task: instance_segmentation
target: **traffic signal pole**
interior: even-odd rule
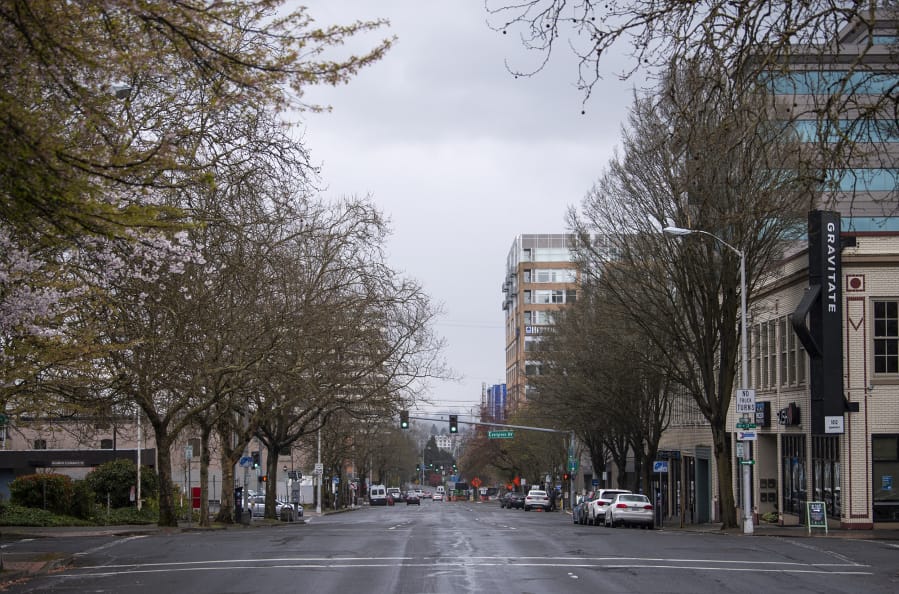
[[[542,432],[564,434],[569,436],[569,448],[568,472],[574,474],[574,469],[570,465],[574,455],[575,435],[573,430],[562,430],[538,427],[474,421],[460,421],[456,415],[451,415],[453,421],[458,424],[462,424],[478,426],[497,427],[507,429],[517,429]],[[401,420],[405,421],[408,419],[443,422],[447,419],[416,416],[409,415],[408,411],[401,411]],[[573,510],[574,502],[574,481],[569,479],[569,505]]]

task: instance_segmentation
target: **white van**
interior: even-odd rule
[[[372,485],[369,490],[369,502],[371,506],[380,505],[387,506],[387,488],[382,484],[377,485]]]
[[[440,485],[436,487],[435,495],[434,493],[433,498],[434,501],[446,501],[445,489],[443,485]]]

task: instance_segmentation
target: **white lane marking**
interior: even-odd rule
[[[454,557],[444,556],[424,557],[394,556],[372,557],[285,557],[242,559],[223,559],[200,561],[189,561],[137,564],[127,564],[94,566],[84,566],[85,569],[97,568],[138,567],[162,566],[169,567],[177,567],[204,564],[212,565],[238,563],[329,562],[378,561],[408,561],[417,560],[437,564],[464,564],[472,561],[513,565],[522,561],[524,565],[544,564],[551,565],[556,563],[562,566],[570,564],[618,562],[680,564],[686,563],[723,564],[739,566],[831,567],[870,567],[869,565],[854,563],[810,563],[779,561],[724,560],[702,559],[623,557],[553,557],[521,556],[516,558],[518,562],[509,560],[502,556],[474,556]],[[109,543],[94,550],[110,547],[118,543]]]
[[[571,572],[569,572],[568,575],[570,578],[575,579],[579,579],[579,577],[578,575]]]
[[[143,573],[161,571],[206,571],[217,567],[231,569],[238,567],[262,569],[271,568],[427,567],[434,569],[487,566],[545,567],[611,569],[633,568],[654,569],[679,569],[734,572],[811,573],[842,575],[871,575],[870,572],[848,570],[843,568],[861,568],[870,566],[851,563],[801,563],[781,561],[760,561],[653,558],[621,557],[522,557],[514,562],[502,557],[286,557],[261,559],[241,559],[91,566],[73,568],[72,572],[81,575],[112,575],[120,573]]]
[[[78,557],[94,553],[132,540],[147,538],[147,535],[134,535],[126,538],[118,539],[90,549],[76,553],[72,556]]]
[[[110,568],[80,568],[84,569],[105,569],[105,571],[74,571],[48,576],[61,578],[82,577],[104,577],[131,574],[143,574],[173,572],[188,572],[237,570],[242,571],[249,570],[260,571],[266,569],[310,569],[395,568],[399,567],[408,568],[417,567],[433,569],[439,569],[467,567],[519,567],[603,569],[675,569],[693,571],[699,570],[714,572],[752,572],[794,574],[813,574],[850,576],[873,575],[872,572],[838,570],[832,571],[791,568],[726,567],[704,566],[693,566],[685,567],[681,565],[625,563],[602,564],[590,563],[504,563],[500,562],[410,563],[341,563],[337,562],[323,563],[298,562],[288,564],[264,565],[257,563],[237,566],[232,564],[226,567],[220,565],[200,567],[166,567],[125,569],[117,571],[109,571]]]

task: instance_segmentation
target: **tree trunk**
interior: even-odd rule
[[[727,432],[723,429],[716,429],[713,423],[712,428],[715,450],[715,456],[718,476],[719,492],[719,505],[721,516],[722,528],[734,528],[738,527],[735,499],[732,480],[733,461],[730,442]]]
[[[272,445],[267,447],[266,472],[267,478],[265,496],[265,518],[276,519],[277,472],[278,454],[280,450],[280,446],[276,447]]]
[[[175,512],[171,460],[171,439],[161,426],[154,427],[158,457],[159,501],[159,515],[158,526],[163,527],[177,527],[178,519]]]
[[[208,492],[209,465],[210,461],[209,446],[211,428],[204,426],[201,431],[200,475],[200,496],[199,525],[208,527],[211,523],[210,521],[208,499],[209,501]]]
[[[231,459],[227,450],[223,446],[220,457],[220,462],[222,469],[222,491],[221,504],[218,513],[215,518],[215,522],[228,523],[233,523],[235,506],[234,501],[235,477],[234,464]]]

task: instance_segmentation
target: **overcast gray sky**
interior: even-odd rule
[[[321,164],[326,197],[370,194],[391,222],[393,234],[388,244],[391,265],[421,282],[432,299],[446,310],[435,329],[446,341],[445,361],[464,379],[458,382],[432,382],[426,395],[434,404],[415,411],[438,414],[478,412],[482,385],[505,382],[505,350],[501,285],[504,279],[506,256],[515,237],[522,233],[565,233],[564,210],[579,203],[612,155],[631,97],[632,82],[618,81],[614,62],[582,115],[581,94],[574,86],[577,66],[572,55],[560,50],[547,70],[531,78],[514,78],[504,63],[527,69],[540,58],[525,51],[514,34],[503,35],[490,29],[482,0],[310,0],[302,2],[320,24],[348,23],[360,19],[388,18],[392,25],[378,37],[394,34],[399,40],[385,58],[343,87],[311,90],[305,99],[333,106],[332,113],[305,115],[305,140],[314,160]]]

